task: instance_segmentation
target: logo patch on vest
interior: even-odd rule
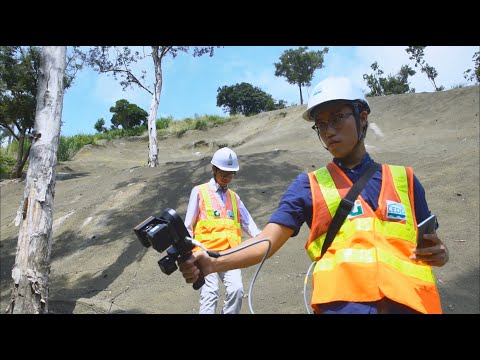
[[[220,212],[218,210],[214,210],[213,213],[214,216],[219,217],[220,216]]]
[[[388,200],[386,200],[387,204],[387,215],[386,213],[387,218],[404,220],[406,219],[406,215],[405,208],[403,204]]]
[[[234,214],[232,210],[228,210],[227,213],[228,218],[234,219]]]
[[[348,216],[348,218],[350,218],[362,215],[364,213],[362,205],[360,200],[356,200],[352,209]]]

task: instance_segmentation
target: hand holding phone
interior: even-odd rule
[[[417,248],[425,247],[429,246],[425,239],[423,239],[423,235],[426,234],[431,234],[435,232],[436,220],[436,215],[432,214],[432,215],[419,224],[418,223],[417,238]]]

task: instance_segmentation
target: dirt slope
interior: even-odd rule
[[[305,106],[297,106],[237,120],[205,131],[189,131],[181,137],[172,137],[160,140],[160,167],[147,168],[147,139],[122,140],[86,147],[71,161],[58,164],[57,169],[49,307],[52,313],[159,313],[193,314],[198,312],[198,292],[186,284],[178,271],[168,276],[160,271],[157,261],[165,255],[142,247],[131,229],[150,215],[159,214],[167,207],[173,208],[184,218],[191,187],[210,179],[210,157],[219,146],[228,145],[239,154],[241,169],[232,183],[232,188],[238,192],[260,227],[264,226],[290,182],[301,172],[307,172],[325,165],[330,159],[330,154],[322,148],[310,124],[300,118]],[[370,129],[366,139],[367,149],[376,161],[411,166],[424,186],[431,210],[438,215],[440,224],[439,235],[450,248],[450,262],[444,267],[435,271],[445,313],[480,313],[479,296],[479,86],[440,92],[386,96],[371,99]],[[303,294],[304,277],[310,263],[304,247],[309,232],[305,224],[298,236],[289,240],[283,248],[263,265],[254,286],[251,301],[255,313],[305,313]],[[15,258],[18,229],[14,225],[14,219],[22,198],[24,182],[4,181],[0,183],[1,205],[1,311],[8,306],[11,279],[10,274]],[[244,285],[247,293],[257,266],[243,270]],[[244,299],[243,313],[249,313],[248,297]]]

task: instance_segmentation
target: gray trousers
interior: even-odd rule
[[[221,314],[238,314],[240,313],[244,291],[242,282],[241,269],[236,269],[223,272],[209,274],[205,278],[205,284],[201,287],[200,296],[200,314],[215,314],[219,295],[219,289],[218,278],[220,278],[226,289],[226,293],[222,311]]]

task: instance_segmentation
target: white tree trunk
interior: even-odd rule
[[[162,86],[162,77],[161,60],[159,57],[158,51],[159,47],[157,46],[152,46],[152,55],[154,60],[155,72],[155,84],[154,91],[148,117],[149,150],[149,158],[148,163],[149,167],[154,167],[158,166],[158,144],[156,126],[156,120],[159,104]]]
[[[12,313],[31,314],[48,313],[48,281],[50,270],[50,258],[52,234],[53,202],[56,178],[56,172],[57,154],[60,132],[64,90],[64,78],[66,63],[66,47],[47,46],[42,48],[42,53],[38,84],[36,113],[34,127],[35,131],[30,154],[30,162],[27,173],[24,200],[17,212],[16,225],[20,225],[15,263],[12,270],[13,283],[10,304],[6,312]]]

